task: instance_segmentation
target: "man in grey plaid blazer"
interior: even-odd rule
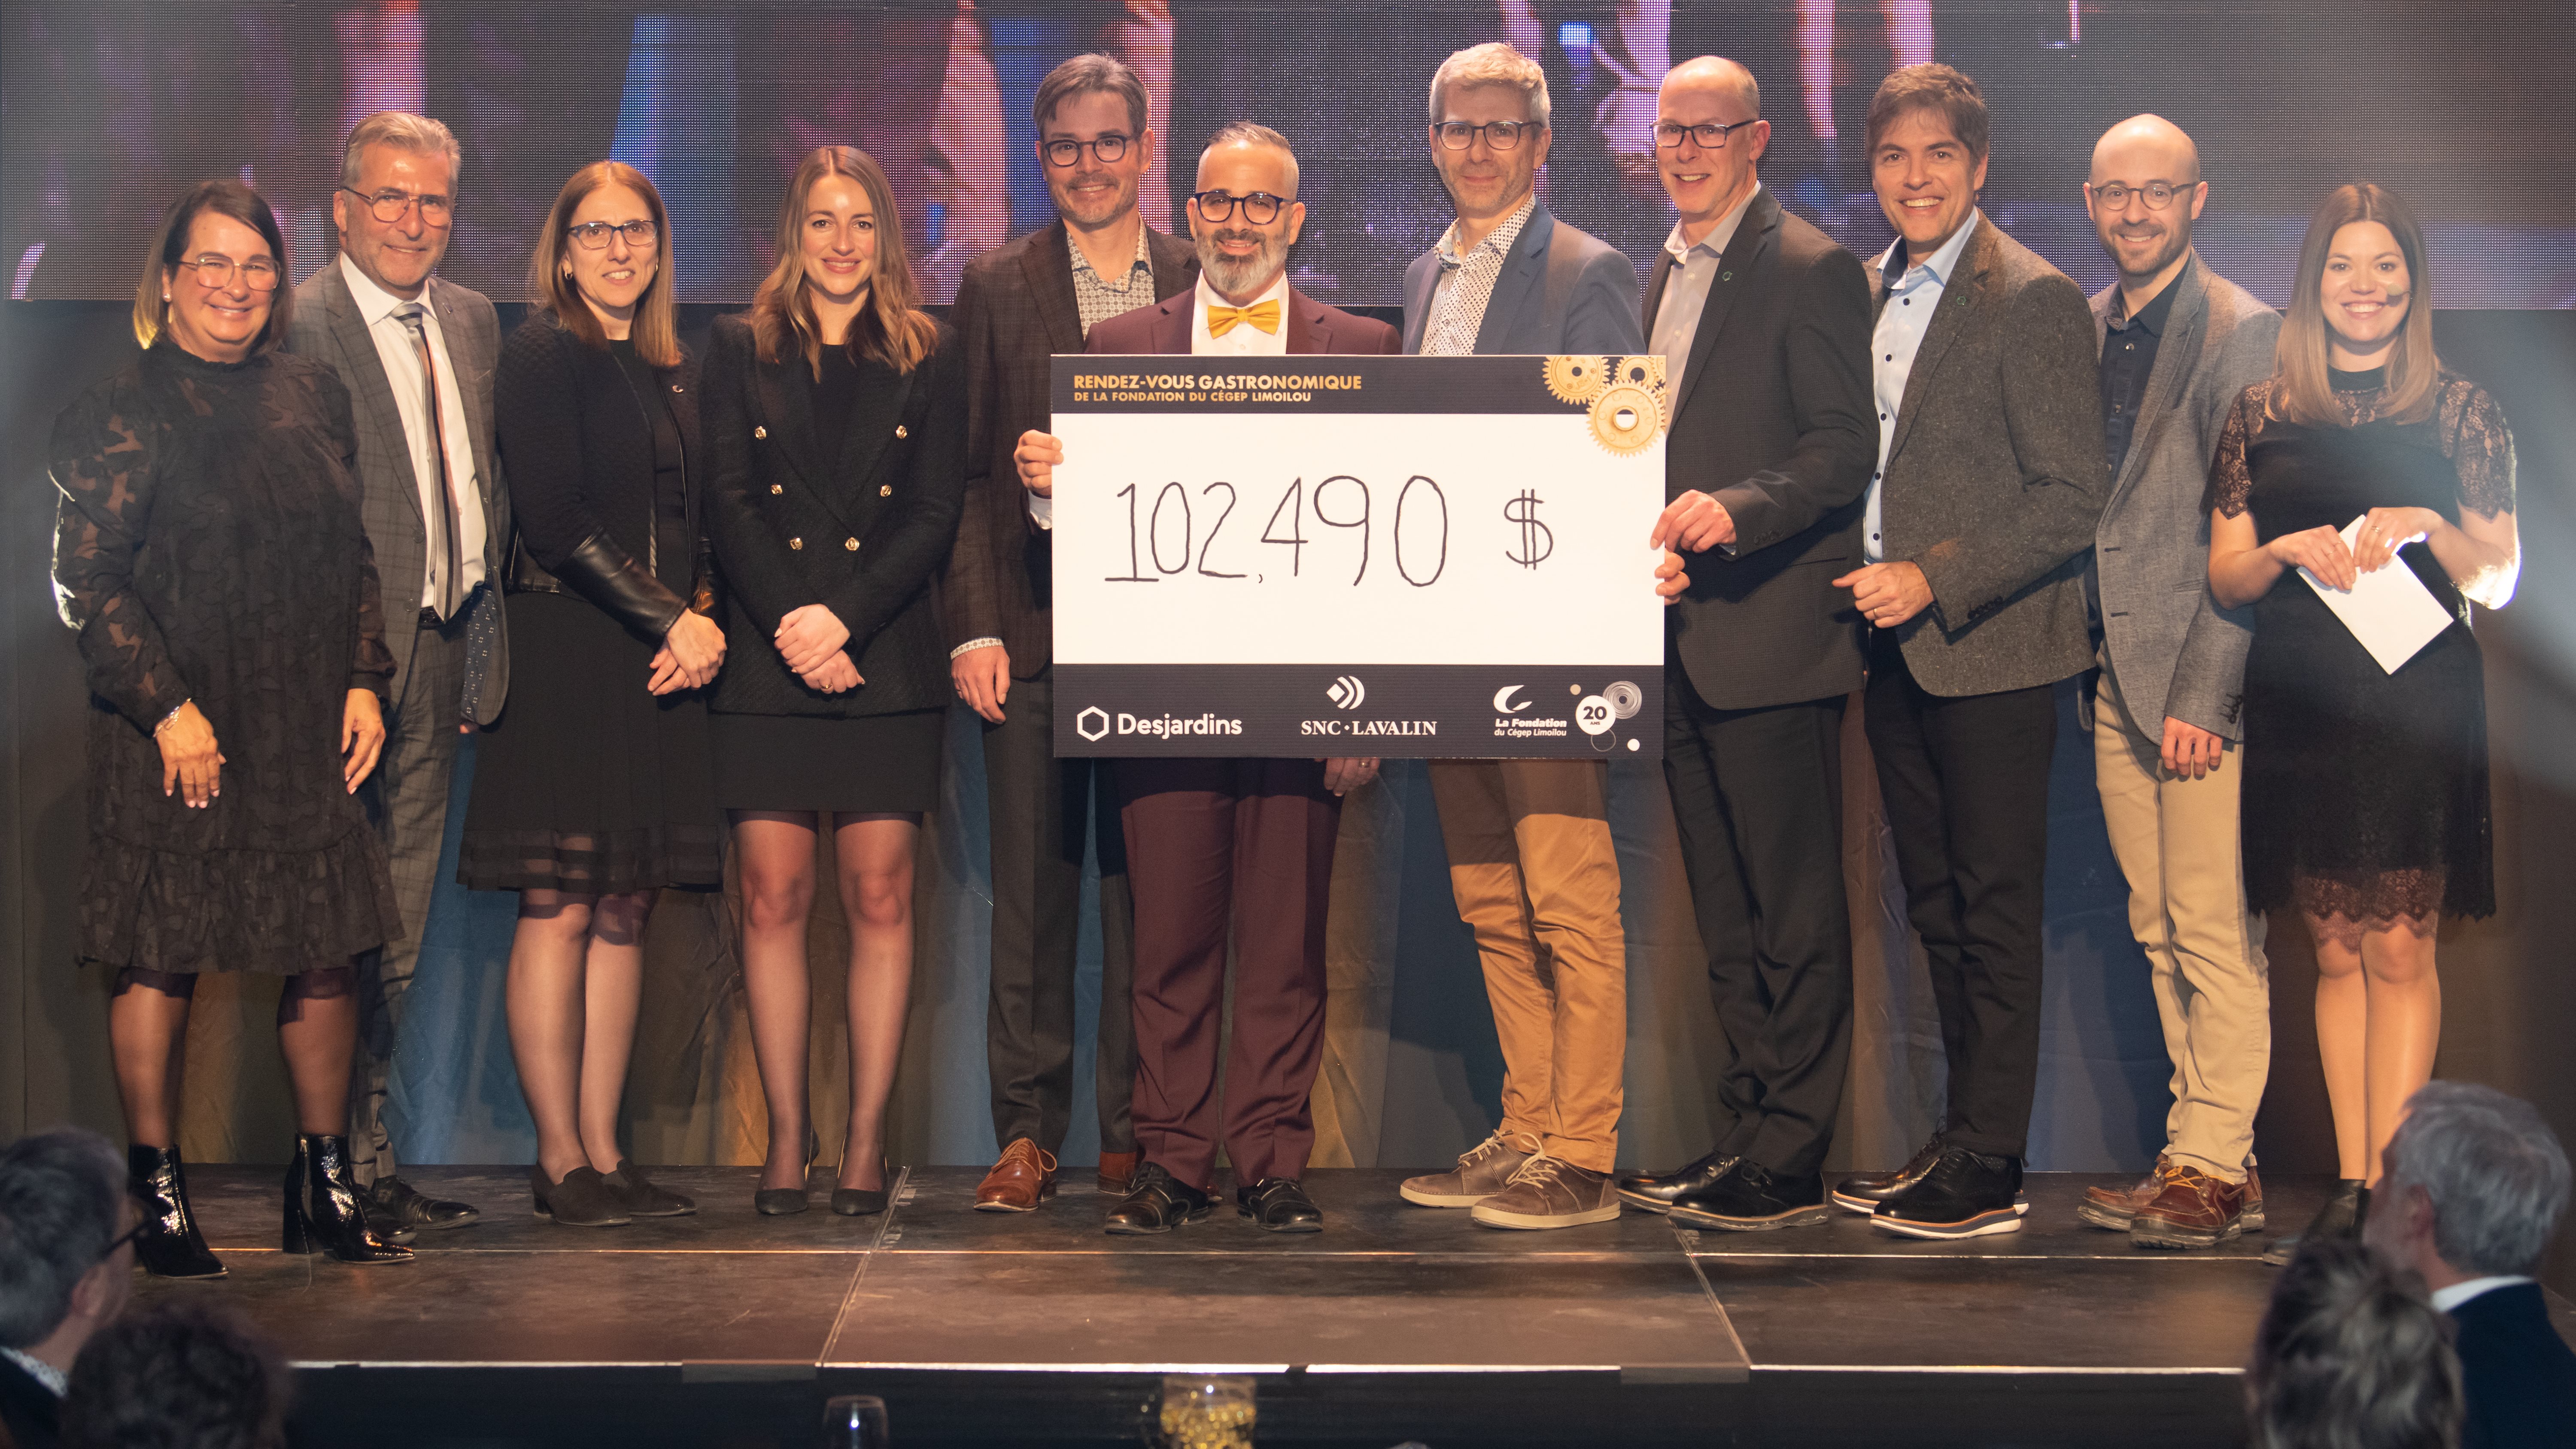
[[[388,845],[406,933],[359,973],[359,1044],[352,1084],[350,1147],[372,1226],[402,1241],[421,1228],[456,1228],[477,1220],[473,1206],[424,1197],[402,1181],[383,1116],[404,996],[415,970],[434,888],[460,732],[497,720],[506,690],[508,664],[499,591],[509,535],[507,499],[493,457],[491,384],[499,343],[496,314],[488,298],[432,276],[450,235],[459,153],[451,133],[435,120],[390,111],[366,118],[351,132],[334,207],[340,255],[300,285],[288,349],[332,364],[353,399],[363,515],[382,585],[387,638],[396,666],[384,754],[363,790],[370,816]]]

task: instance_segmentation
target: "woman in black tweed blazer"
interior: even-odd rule
[[[744,898],[742,957],[754,1042],[769,1113],[768,1163],[754,1201],[764,1214],[803,1211],[812,1145],[806,1089],[810,992],[805,954],[819,831],[830,830],[849,942],[850,1120],[831,1206],[850,1216],[883,1210],[886,1185],[882,1116],[896,1069],[912,964],[912,879],[921,816],[936,805],[950,681],[932,593],[933,573],[948,557],[962,510],[966,412],[962,357],[953,333],[918,308],[892,192],[876,163],[851,147],[825,147],[806,157],[781,202],[777,261],[747,314],[717,321],[707,361],[705,415],[712,472],[711,533],[727,584],[730,659],[711,704],[717,798],[733,822]]]
[[[616,1134],[642,986],[642,929],[660,888],[720,885],[722,829],[713,792],[704,690],[725,657],[701,519],[706,467],[699,431],[697,366],[675,338],[666,215],[650,180],[613,160],[587,166],[564,185],[541,234],[532,266],[533,311],[502,348],[495,376],[496,436],[519,503],[506,610],[525,675],[479,747],[458,870],[466,886],[520,892],[508,1004],[514,1056],[539,1140],[530,1182],[538,1212],[565,1226],[603,1226],[695,1211],[688,1199],[655,1186],[624,1158]]]

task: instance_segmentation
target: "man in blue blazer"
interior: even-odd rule
[[[2552,1323],[2544,1291],[2533,1277],[2570,1197],[2570,1162],[2554,1134],[2529,1104],[2482,1086],[2437,1080],[2416,1091],[2383,1156],[2381,1181],[2369,1196],[2363,1237],[2382,1256],[2422,1276],[2434,1306],[2452,1316],[2466,1394],[2460,1449],[2500,1449],[2563,1443],[2576,1419],[2576,1354]]]
[[[1459,911],[1475,932],[1506,1068],[1501,1125],[1451,1171],[1406,1181],[1401,1195],[1418,1206],[1470,1208],[1475,1222],[1499,1228],[1553,1228],[1606,1220],[1620,1212],[1610,1175],[1616,1157],[1626,1023],[1619,875],[1606,815],[1606,765],[1588,760],[1439,761],[1429,765]],[[1407,269],[1404,350],[1409,354],[1643,354],[1635,265],[1618,251],[1551,216],[1535,199],[1535,177],[1548,152],[1548,91],[1539,65],[1497,42],[1459,51],[1442,64],[1430,90],[1428,142],[1433,162],[1454,202],[1456,219],[1435,247]]]

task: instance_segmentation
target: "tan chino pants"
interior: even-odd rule
[[[1606,814],[1606,766],[1588,760],[1434,760],[1428,765],[1458,908],[1475,935],[1506,1070],[1501,1130],[1536,1135],[1545,1153],[1586,1169],[1607,1173],[1616,1163],[1626,1032],[1624,933],[1620,916],[1620,877]]]
[[[2094,731],[2097,781],[2112,847],[2130,888],[2130,927],[2149,958],[2152,988],[2173,1070],[2167,1140],[2172,1158],[2232,1183],[2243,1181],[2268,1070],[2270,1047],[2269,999],[2263,921],[2246,910],[2238,817],[2243,758],[2237,743],[2227,743],[2220,768],[2197,781],[2173,774],[2161,765],[2163,721],[2134,721],[2107,668],[2100,677]]]

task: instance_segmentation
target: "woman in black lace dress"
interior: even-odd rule
[[[480,743],[458,874],[468,887],[521,893],[509,969],[508,1014],[514,1056],[539,1143],[530,1183],[538,1212],[563,1226],[605,1226],[695,1211],[691,1200],[653,1184],[620,1150],[618,1124],[642,989],[642,932],[660,888],[720,885],[722,829],[714,798],[704,693],[725,655],[700,517],[705,462],[698,444],[697,367],[676,339],[667,215],[652,182],[630,166],[606,160],[581,169],[563,186],[540,233],[529,280],[535,306],[501,351],[495,381],[496,428],[518,528],[507,609],[518,678],[504,715]]]
[[[2255,604],[2256,627],[2244,684],[2243,851],[2251,909],[2300,911],[2309,925],[2319,966],[2315,1023],[2336,1131],[2341,1183],[2310,1232],[2349,1231],[2406,1099],[2429,1078],[2440,1029],[2434,934],[2442,915],[2485,917],[2495,910],[2482,668],[2468,603],[2500,608],[2512,595],[2518,562],[2512,437],[2494,400],[2473,382],[2441,370],[2432,345],[2431,281],[2418,225],[2393,194],[2367,183],[2338,189],[2308,229],[2273,377],[2246,390],[2225,427],[2212,469],[2210,583],[2221,607]],[[2381,567],[2409,568],[2455,621],[2394,671],[2384,669],[2293,569],[2340,590]],[[2339,531],[2362,520],[2348,547]]]
[[[301,1131],[288,1181],[283,1248],[365,1263],[410,1258],[365,1228],[346,1152],[347,1106],[356,1028],[353,958],[402,934],[386,855],[353,794],[382,749],[381,694],[392,678],[374,566],[358,510],[352,402],[330,369],[277,350],[291,304],[283,239],[267,203],[238,181],[197,185],[173,208],[147,261],[133,316],[141,357],[86,392],[57,418],[49,456],[59,504],[53,578],[63,620],[77,631],[93,701],[86,728],[88,842],[80,891],[79,956],[114,973],[108,1031],[130,1140],[129,1173],[148,1214],[137,1254],[156,1276],[217,1276],[224,1271],[196,1228],[177,1151],[180,1057],[196,976],[218,970],[285,975],[276,1021]]]

